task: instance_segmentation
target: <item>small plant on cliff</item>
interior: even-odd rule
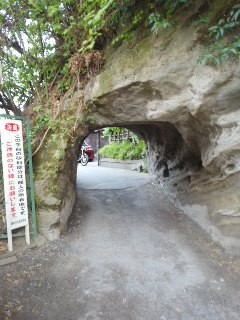
[[[209,28],[209,35],[211,39],[212,37],[212,42],[208,49],[205,53],[198,61],[202,64],[207,64],[218,65],[232,58],[239,58],[240,54],[240,36],[238,35],[240,26],[240,4],[234,6],[228,16],[219,20],[217,24]]]
[[[169,15],[176,11],[179,7],[183,6],[187,7],[194,1],[190,0],[160,0],[156,2],[160,3],[158,4],[163,4],[166,9],[167,9]]]
[[[165,18],[161,15],[157,13],[151,13],[148,18],[149,24],[151,27],[151,31],[156,35],[158,35],[159,30],[164,29],[166,29],[172,27],[172,23],[167,19]]]

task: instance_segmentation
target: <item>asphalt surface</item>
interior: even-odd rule
[[[19,256],[17,263],[0,268],[0,294],[0,319],[28,320],[32,319],[57,320],[202,320],[240,320],[240,263],[238,259],[229,256],[219,247],[213,244],[205,233],[171,204],[154,183],[149,182],[149,177],[141,174],[126,172],[120,172],[99,168],[90,163],[87,167],[78,167],[78,201],[67,230],[60,241],[53,242],[44,247],[29,251]],[[119,180],[119,185],[115,182],[115,178]],[[98,181],[98,172],[101,181]],[[107,174],[111,172],[111,177]],[[111,179],[113,184],[111,189]],[[134,183],[129,182],[133,179]]]
[[[120,169],[109,168],[103,167],[98,167],[96,162],[89,162],[87,166],[81,166],[81,164],[78,165],[77,179],[78,183],[78,189],[93,190],[102,190],[107,189],[105,190],[122,189],[132,187],[138,187],[142,186],[151,181],[151,177],[146,174],[140,174],[136,171],[128,171]]]

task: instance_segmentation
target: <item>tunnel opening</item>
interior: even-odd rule
[[[163,39],[145,36],[132,46],[121,46],[109,54],[100,73],[89,81],[84,88],[73,88],[64,100],[62,115],[63,122],[69,116],[75,116],[72,136],[62,137],[62,144],[57,133],[48,136],[48,154],[42,149],[36,157],[36,187],[39,199],[39,215],[47,234],[52,231],[50,238],[57,238],[70,214],[75,201],[76,185],[77,152],[79,141],[94,131],[106,127],[116,126],[128,128],[142,136],[148,146],[147,157],[148,170],[153,174],[166,192],[182,210],[201,225],[211,235],[213,239],[232,251],[240,252],[239,187],[239,126],[237,113],[239,102],[239,81],[234,64],[228,68],[220,68],[204,67],[197,64],[201,48],[196,45],[196,33],[189,29],[187,35],[185,27],[183,32],[172,33],[170,38]],[[55,232],[50,227],[60,220],[60,226]]]
[[[159,184],[167,184],[170,188],[182,191],[185,187],[187,189],[190,184],[192,179],[192,175],[195,175],[203,169],[202,164],[200,148],[197,141],[186,142],[178,129],[174,125],[169,122],[165,122],[159,121],[159,122],[115,123],[110,126],[103,126],[94,130],[81,141],[81,142],[86,141],[90,144],[92,144],[95,154],[95,160],[99,162],[98,149],[103,146],[99,144],[99,132],[105,128],[117,127],[124,128],[134,133],[144,141],[147,147],[146,156],[146,162],[147,172],[153,175]],[[105,144],[109,143],[106,139]]]
[[[198,121],[192,116],[186,117],[184,125],[178,122],[141,120],[137,121],[122,119],[116,115],[107,119],[105,117],[93,124],[85,127],[76,132],[76,142],[74,148],[70,146],[67,150],[65,158],[65,165],[59,174],[58,182],[61,187],[61,193],[56,200],[49,197],[44,197],[52,205],[54,214],[52,220],[48,219],[50,213],[43,208],[40,212],[42,219],[41,231],[50,239],[54,239],[58,238],[61,232],[65,227],[74,206],[77,194],[76,182],[77,168],[77,154],[79,150],[79,143],[83,142],[92,132],[108,127],[121,127],[132,131],[142,138],[145,142],[147,146],[146,161],[148,170],[160,186],[165,194],[185,213],[198,223],[200,224],[202,228],[210,232],[214,240],[222,244],[228,248],[234,246],[234,251],[237,246],[235,239],[231,237],[233,232],[233,227],[227,222],[227,227],[225,223],[226,218],[221,216],[221,212],[225,212],[229,206],[236,210],[232,195],[230,190],[227,197],[220,199],[217,196],[222,184],[216,183],[216,164],[207,165],[206,159],[209,155],[210,145],[208,139],[208,134],[216,134],[219,132],[210,130],[206,127],[202,127]],[[55,215],[56,209],[60,204],[61,212]],[[234,167],[227,167],[228,171]],[[223,209],[218,209],[221,204]]]

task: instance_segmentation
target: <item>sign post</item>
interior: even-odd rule
[[[2,154],[3,175],[4,183],[5,205],[6,211],[7,230],[8,240],[8,250],[13,251],[12,238],[12,230],[23,227],[25,227],[26,244],[30,244],[30,240],[28,216],[28,211],[26,187],[24,156],[23,142],[22,125],[22,121],[20,120],[7,119],[1,118],[0,121],[1,146]]]

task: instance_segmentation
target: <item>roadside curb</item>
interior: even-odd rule
[[[101,160],[100,158],[99,166],[105,167],[122,169],[129,170],[136,170],[138,171],[142,170],[139,168],[144,167],[144,159],[134,160],[122,160],[107,158],[102,158]]]

